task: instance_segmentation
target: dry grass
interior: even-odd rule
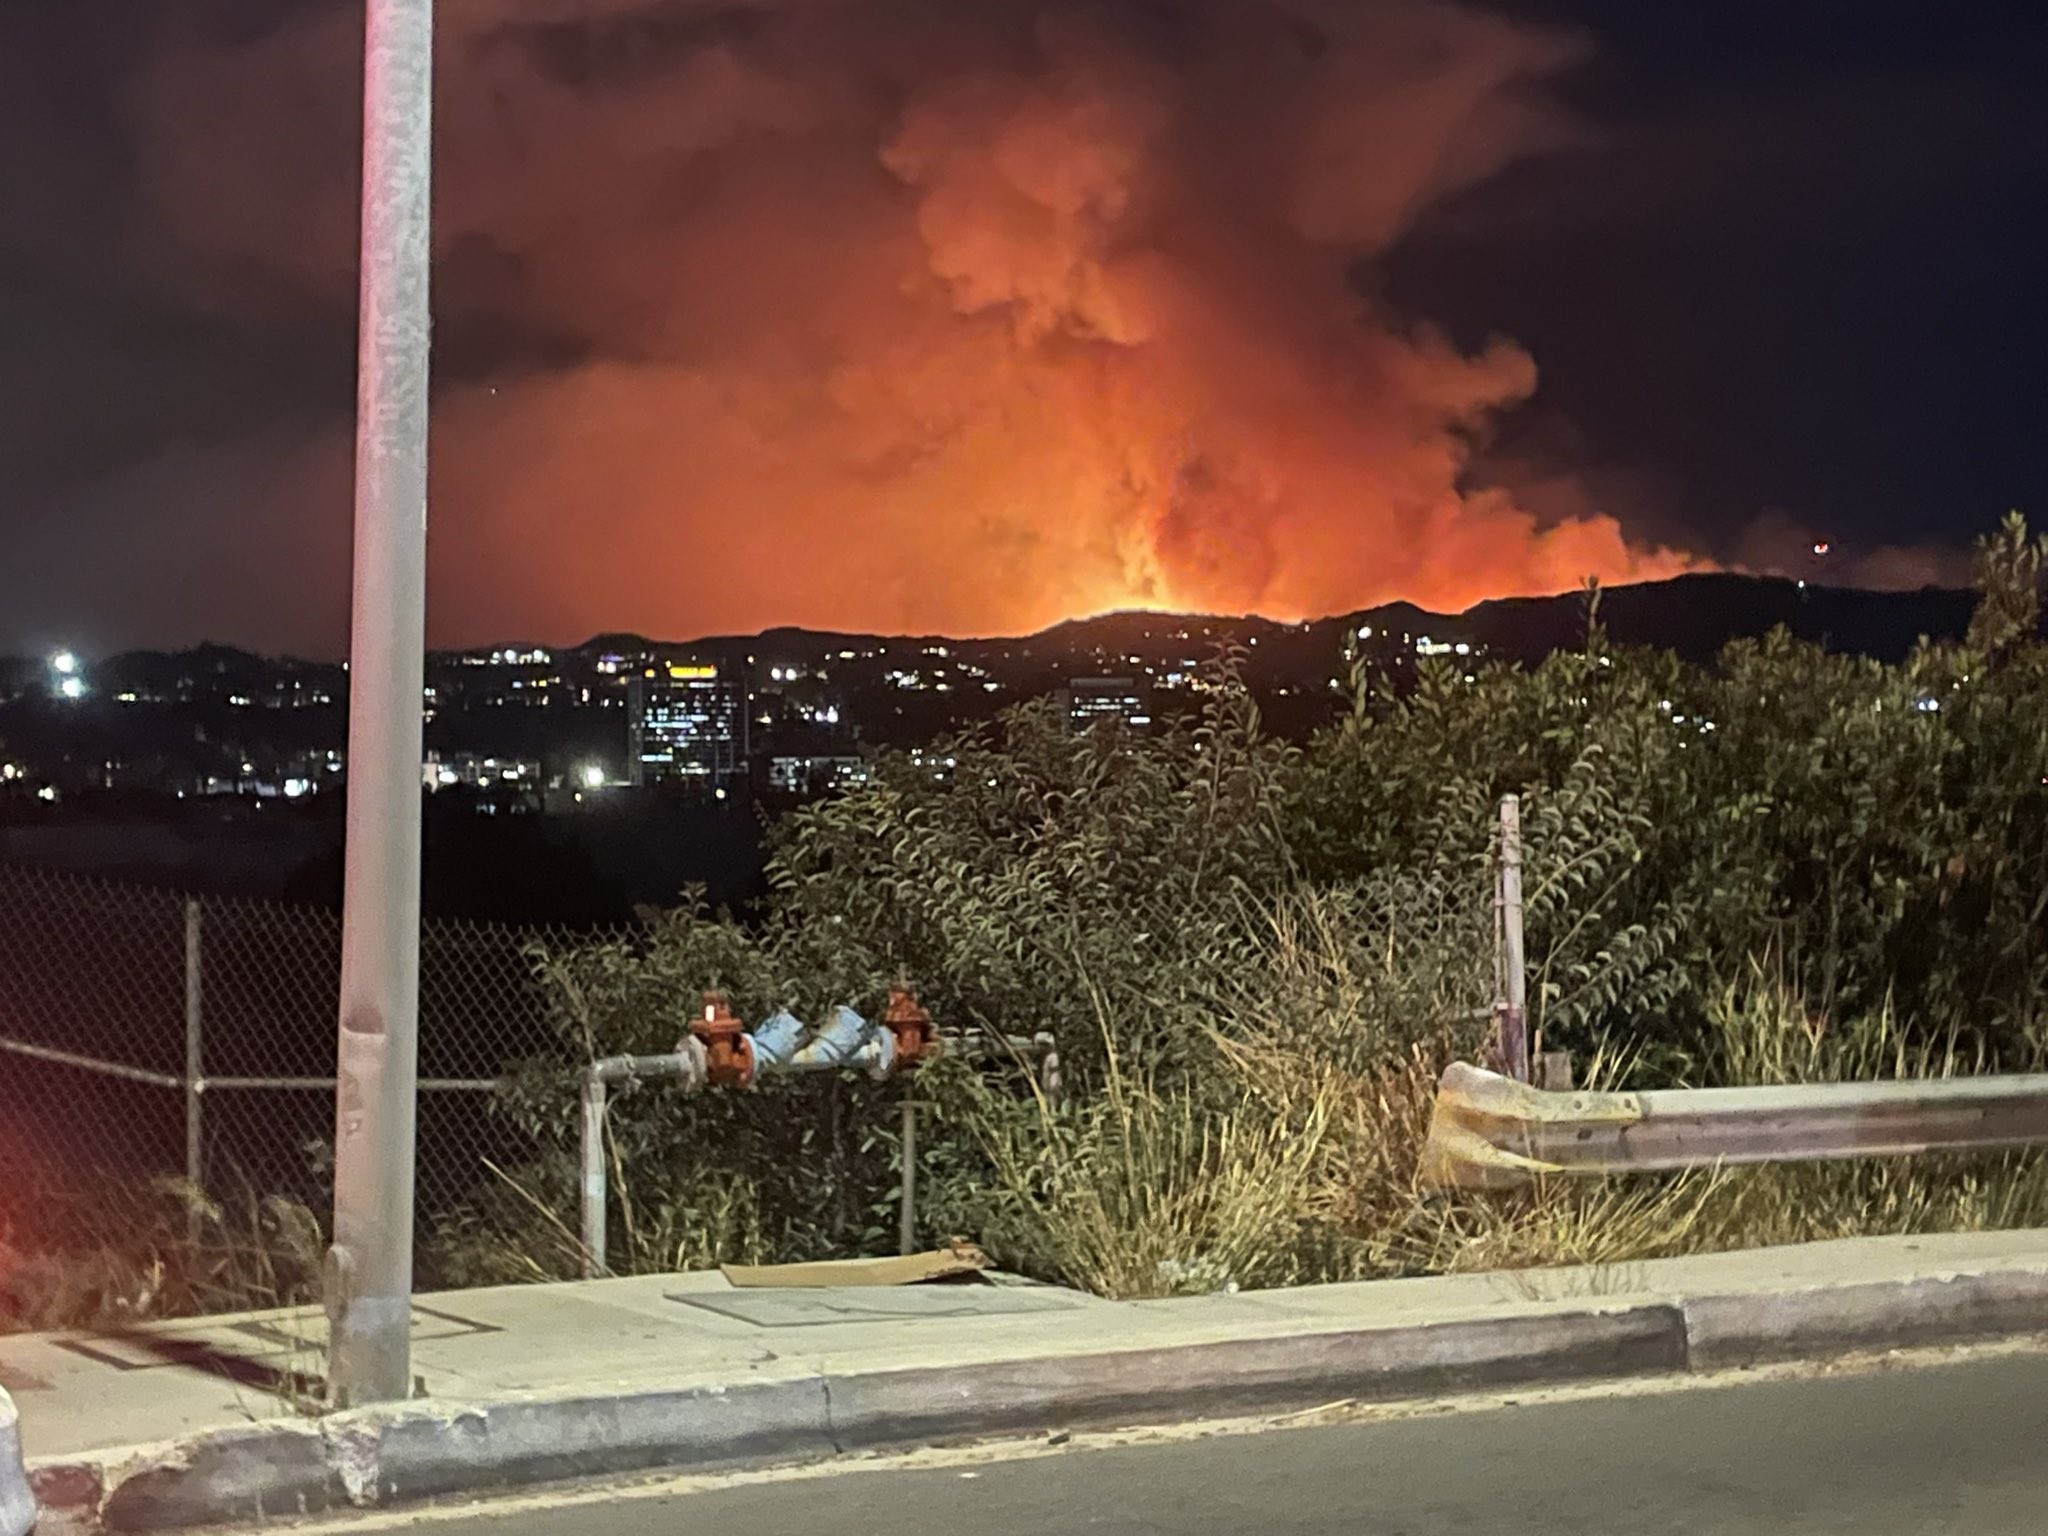
[[[1726,1199],[1730,1177],[1713,1171],[1664,1180],[1550,1183],[1512,1194],[1451,1195],[1423,1187],[1416,1168],[1442,1054],[1418,1045],[1393,1064],[1362,1076],[1265,1052],[1227,1058],[1248,1076],[1235,1100],[1207,1100],[1130,1084],[1079,1114],[1057,1119],[1043,1111],[985,1142],[999,1179],[1001,1219],[983,1230],[984,1239],[1008,1262],[1102,1295],[1126,1298],[1406,1275],[1630,1261],[1696,1251]]]
[[[164,1317],[297,1306],[318,1300],[325,1239],[318,1219],[301,1204],[240,1187],[229,1202],[218,1199],[180,1179],[164,1179],[131,1193],[103,1185],[87,1195],[47,1197],[36,1202],[34,1242],[25,1234],[0,1233],[0,1331],[29,1331],[53,1328],[116,1328]]]
[[[1109,1297],[1144,1297],[1293,1283],[1310,1277],[1303,1269],[1305,1235],[1314,1229],[1315,1166],[1321,1154],[1322,1126],[1284,1124],[1266,1116],[1215,1111],[1187,1093],[1125,1082],[1098,1101],[1065,1116],[1035,1105],[1033,1117],[993,1116],[981,1126],[982,1142],[997,1179],[980,1237],[1009,1263]]]
[[[2005,1153],[1935,1156],[1732,1170],[1695,1218],[1693,1244],[1702,1251],[1872,1235],[1988,1230],[2048,1224],[2048,1159],[2037,1150]],[[1771,1084],[1884,1079],[1939,1079],[1999,1070],[2037,1070],[2038,1054],[2018,1062],[1994,1062],[1958,1046],[1955,1034],[1914,1041],[1889,1006],[1866,1018],[1839,1021],[1810,1014],[1776,965],[1757,963],[1722,991],[1713,1010],[1714,1049],[1701,1074],[1715,1081]]]
[[[1211,1054],[1192,1078],[1167,1085],[1115,1062],[1101,1094],[1060,1114],[1039,1103],[1020,1114],[984,1094],[972,1116],[995,1177],[974,1229],[1008,1262],[1102,1295],[1131,1297],[1389,1276],[1604,1264],[1839,1237],[2048,1225],[2048,1158],[2036,1153],[1696,1171],[1685,1175],[1550,1181],[1507,1194],[1452,1194],[1423,1187],[1417,1163],[1441,1067],[1474,1044],[1452,1021],[1466,1011],[1453,966],[1408,967],[1404,943],[1384,926],[1349,921],[1329,891],[1273,916],[1269,964],[1227,980],[1205,1027]],[[1762,1084],[1956,1075],[1992,1068],[1948,1039],[1914,1041],[1889,1009],[1852,1022],[1812,1018],[1776,969],[1759,963],[1721,993],[1712,1012],[1713,1034],[1694,1074],[1704,1081]],[[1616,1086],[1632,1067],[1626,1052],[1585,1064],[1587,1086]],[[1402,984],[1419,974],[1428,979],[1420,998]],[[1403,1034],[1405,1020],[1427,1019],[1423,1034]]]
[[[1148,1297],[1389,1276],[1601,1264],[1841,1237],[2048,1225],[2048,1158],[2036,1153],[1903,1159],[1545,1183],[1503,1194],[1450,1194],[1423,1186],[1417,1165],[1441,1068],[1478,1044],[1470,1016],[1491,978],[1474,974],[1469,934],[1379,890],[1311,892],[1257,918],[1259,944],[1239,947],[1235,967],[1191,980],[1171,1023],[1191,1045],[1175,1053],[1173,1072],[1120,1056],[1115,1005],[1093,998],[1107,1066],[1092,1092],[1059,1107],[948,1063],[927,1080],[980,1153],[971,1168],[931,1175],[928,1223],[976,1237],[1008,1266],[1110,1297]],[[97,1196],[39,1256],[0,1253],[0,1327],[115,1326],[157,1316],[304,1303],[317,1295],[322,1236],[311,1212],[246,1191],[229,1208],[175,1182],[124,1208]],[[1860,1020],[1815,1018],[1775,966],[1759,962],[1723,989],[1711,1011],[1712,1032],[1687,1075],[1696,1081],[1762,1084],[1952,1075],[2035,1063],[1987,1063],[1945,1037],[1915,1039],[1888,1008]],[[616,1260],[644,1273],[775,1258],[745,1168],[681,1191],[637,1186],[629,1168],[614,1167]],[[566,1191],[500,1175],[487,1235],[457,1242],[475,1266],[449,1277],[462,1285],[552,1279],[580,1271],[582,1243],[564,1216]],[[1625,1052],[1581,1065],[1587,1086],[1616,1086],[1632,1069]]]
[[[619,1274],[672,1273],[712,1268],[724,1263],[759,1264],[776,1258],[762,1225],[757,1187],[744,1168],[717,1171],[678,1190],[637,1173],[614,1155],[607,1187],[612,1196],[608,1261]],[[437,1277],[449,1288],[562,1281],[582,1276],[588,1253],[576,1222],[578,1203],[566,1168],[511,1170],[485,1163],[493,1182],[437,1233],[429,1253]],[[551,1185],[543,1181],[549,1172],[559,1175]]]

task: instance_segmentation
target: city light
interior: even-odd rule
[[[602,788],[606,782],[605,770],[600,765],[590,764],[584,766],[580,771],[579,778],[582,785],[588,789]]]
[[[55,678],[55,692],[62,698],[73,701],[83,698],[86,692],[86,686],[82,675],[80,659],[69,649],[56,652],[48,661]]]

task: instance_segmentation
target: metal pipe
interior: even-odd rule
[[[336,1091],[337,1079],[330,1077],[285,1077],[214,1076],[201,1079],[199,1086],[203,1092],[230,1091]],[[420,1092],[495,1092],[503,1085],[500,1079],[416,1079],[415,1087]]]
[[[647,1079],[680,1078],[687,1092],[702,1087],[708,1074],[703,1046],[690,1039],[675,1054],[614,1057],[591,1062],[582,1072],[580,1092],[579,1179],[580,1226],[584,1278],[598,1278],[608,1273],[607,1256],[608,1197],[604,1142],[610,1083],[634,1083]]]
[[[917,1124],[915,1101],[906,1096],[901,1108],[900,1199],[899,1222],[899,1254],[908,1255],[916,1251],[915,1197],[917,1170],[917,1153],[916,1146]]]
[[[1032,1043],[1040,1055],[1040,1086],[1046,1108],[1056,1112],[1060,1106],[1064,1087],[1061,1060],[1055,1037],[1049,1033],[1042,1033],[1034,1037]]]
[[[1729,1165],[1845,1159],[1955,1149],[1990,1149],[2048,1143],[2048,1075],[1614,1093],[1551,1093],[1463,1063],[1452,1063],[1441,1080],[1422,1163],[1431,1182],[1466,1187],[1507,1187],[1547,1175],[1594,1174]]]
[[[274,1077],[202,1076],[196,1079],[136,1067],[0,1036],[0,1051],[161,1088],[194,1090],[200,1097],[209,1092],[244,1090],[297,1090],[334,1092],[338,1083],[335,1077]],[[434,1078],[417,1080],[416,1087],[422,1092],[494,1092],[502,1085],[499,1079]]]
[[[979,1036],[956,1041],[948,1040],[942,1044],[941,1053],[969,1061],[982,1061],[998,1057],[1017,1060],[1042,1059],[1048,1055],[1057,1055],[1055,1039],[1050,1033],[1041,1032],[1030,1036]]]
[[[584,1278],[597,1278],[608,1273],[608,1177],[603,1145],[611,1083],[680,1076],[689,1092],[704,1086],[708,1075],[705,1047],[696,1039],[687,1037],[677,1054],[611,1057],[590,1063],[581,1074],[579,1097],[579,1214]],[[757,1072],[802,1073],[864,1069],[885,1073],[893,1056],[893,1037],[845,1007],[835,1009],[828,1025],[799,1046],[804,1026],[784,1009],[749,1034]],[[1052,1035],[1044,1034],[970,1042],[961,1049],[970,1056],[1008,1055],[1041,1057],[1048,1099],[1056,1104],[1059,1091],[1058,1054]],[[914,1102],[903,1104],[902,1189],[899,1213],[899,1242],[907,1254],[915,1241],[916,1133]]]
[[[328,1396],[337,1407],[409,1397],[418,1000],[419,886],[429,363],[433,0],[366,0],[354,554],[342,959],[338,1019],[334,1235],[324,1290],[330,1323]]]
[[[133,1067],[59,1049],[0,1037],[0,1050],[24,1057],[92,1072],[122,1080],[175,1090],[184,1089],[186,1080],[183,1076]]]
[[[603,1141],[607,1110],[608,1084],[598,1065],[583,1075],[580,1092],[580,1183],[579,1188],[581,1241],[583,1250],[582,1271],[585,1279],[598,1278],[607,1272],[608,1212]]]

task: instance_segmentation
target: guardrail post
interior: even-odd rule
[[[1498,1040],[1504,1073],[1517,1081],[1528,1082],[1531,1077],[1531,1057],[1527,1015],[1521,832],[1518,795],[1504,795],[1500,803],[1500,857],[1497,897],[1499,939],[1500,999],[1498,1006]]]
[[[202,910],[198,899],[188,898],[184,904],[184,1011],[185,1035],[184,1096],[185,1124],[185,1175],[194,1192],[205,1188],[205,1165],[203,1112],[203,999]],[[200,1202],[188,1196],[188,1240],[196,1244],[200,1235]]]

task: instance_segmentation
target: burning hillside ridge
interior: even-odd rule
[[[1636,542],[1604,511],[1543,520],[1475,471],[1491,424],[1536,388],[1535,363],[1504,338],[1472,351],[1371,296],[1373,268],[1432,205],[1575,133],[1546,87],[1577,55],[1574,41],[1468,7],[1415,0],[1109,0],[1087,5],[945,0],[522,0],[444,6],[437,167],[441,395],[435,463],[437,629],[698,632],[782,624],[960,633],[1023,632],[1075,615],[1131,605],[1304,616],[1403,598],[1450,610],[1486,597],[1662,577],[1694,562]],[[156,220],[188,291],[256,318],[352,294],[356,13],[318,5],[259,31],[184,33],[137,85]]]

